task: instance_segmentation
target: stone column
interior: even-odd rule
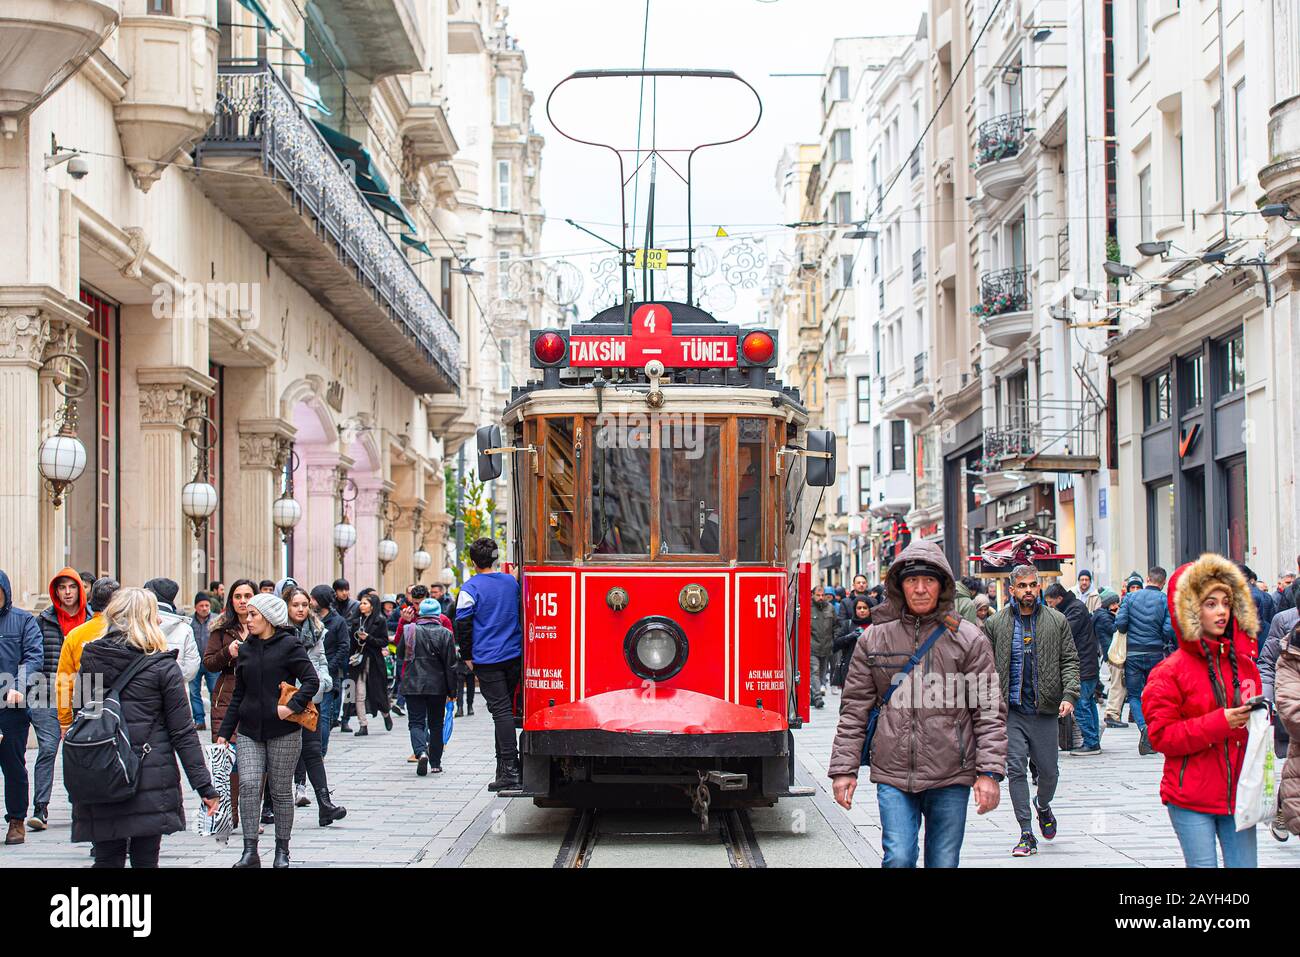
[[[184,431],[187,418],[206,413],[206,400],[214,393],[215,381],[190,367],[141,367],[135,371],[139,392],[139,449],[134,461],[122,460],[121,487],[129,491],[121,497],[123,527],[137,531],[133,562],[124,554],[123,581],[145,581],[153,577],[170,577],[180,584],[180,596],[192,595],[207,582],[203,580],[207,568],[205,547],[195,538],[193,526],[181,509],[181,488],[193,478],[197,451]]]
[[[240,419],[239,424],[238,514],[227,524],[225,550],[227,570],[226,577],[232,579],[244,577],[257,581],[267,577],[277,579],[289,574],[282,561],[281,534],[272,521],[272,507],[282,488],[281,470],[284,466],[294,429],[290,424],[278,419]]]
[[[352,519],[357,528],[357,544],[348,552],[347,563],[357,580],[353,583],[356,590],[369,585],[384,593],[385,585],[379,567],[377,546],[381,536],[384,486],[382,482],[359,483],[359,492],[352,509]]]
[[[333,545],[332,530],[338,516],[338,476],[336,462],[316,461],[307,463],[307,498],[305,514],[299,525],[295,538],[295,578],[303,574],[314,584],[331,583],[338,577],[336,555]]]

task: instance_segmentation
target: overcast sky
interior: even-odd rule
[[[764,114],[758,129],[742,142],[698,154],[694,175],[695,238],[711,237],[720,222],[732,233],[756,232],[782,219],[774,185],[774,170],[784,144],[818,138],[820,82],[816,77],[771,77],[771,73],[818,73],[824,68],[834,37],[915,33],[924,7],[922,0],[650,0],[646,67],[716,68],[735,71],[755,87],[762,97]],[[563,222],[565,218],[611,224],[619,221],[618,179],[612,154],[567,141],[552,128],[544,107],[551,89],[574,69],[640,67],[646,0],[512,0],[508,24],[528,57],[526,82],[536,95],[532,124],[546,139],[542,165],[542,199],[548,218],[544,232],[545,251],[592,250],[600,244]],[[704,131],[719,139],[739,134],[753,119],[753,103],[726,91],[721,81],[704,81],[703,91],[684,100],[685,91],[664,81],[658,104],[658,144],[684,142]],[[621,146],[634,146],[639,91],[632,81],[574,81],[556,96],[556,119],[564,126],[583,124],[578,133],[607,132]],[[683,237],[684,197],[670,190],[671,174],[660,168],[656,240]],[[570,256],[588,280],[578,304],[581,318],[590,316],[594,256]],[[744,322],[753,316],[755,292],[741,290],[737,306],[727,314],[717,304],[718,317]],[[638,233],[644,228],[645,175],[639,186]],[[617,228],[591,226],[617,241]],[[642,137],[649,137],[650,119],[644,116]],[[719,253],[727,251],[724,239],[716,244]]]

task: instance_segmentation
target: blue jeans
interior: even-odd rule
[[[219,672],[211,672],[201,667],[189,684],[189,696],[193,719],[196,725],[206,723],[205,709],[203,704],[201,688],[206,683],[210,702],[212,699],[216,683],[219,676]]]
[[[882,829],[883,868],[915,868],[918,860],[918,838],[923,816],[926,830],[924,863],[926,868],[958,867],[968,806],[971,801],[971,787],[956,785],[910,794],[887,784],[876,784]]]
[[[28,718],[35,732],[38,746],[38,753],[33,772],[33,788],[32,801],[33,805],[45,805],[49,803],[52,791],[55,764],[62,732],[59,722],[56,708],[28,708]]]
[[[1098,684],[1098,678],[1080,681],[1080,696],[1075,709],[1075,717],[1083,738],[1083,748],[1088,749],[1098,748],[1100,744],[1100,733],[1099,720],[1095,694]]]
[[[1237,832],[1233,815],[1216,815],[1184,809],[1171,804],[1166,806],[1188,868],[1217,868],[1216,840],[1222,852],[1223,866],[1230,868],[1256,868],[1257,864],[1256,828],[1252,827]]]
[[[1142,734],[1146,734],[1147,726],[1141,708],[1141,697],[1150,672],[1164,659],[1162,654],[1145,652],[1137,653],[1129,652],[1124,663],[1124,676],[1127,701],[1132,719]]]
[[[440,767],[443,754],[443,731],[445,708],[447,695],[412,695],[407,697],[408,711],[408,726],[413,755],[427,753],[431,767]]]

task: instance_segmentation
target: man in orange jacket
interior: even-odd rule
[[[102,637],[108,627],[103,612],[120,586],[118,581],[110,577],[103,577],[96,580],[90,589],[89,604],[93,617],[73,629],[64,640],[58,663],[56,680],[58,720],[65,734],[75,717],[73,693],[80,667],[82,652],[85,645]]]

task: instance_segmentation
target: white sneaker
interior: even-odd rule
[[[299,784],[295,786],[295,805],[298,807],[306,807],[310,805],[306,784]]]

